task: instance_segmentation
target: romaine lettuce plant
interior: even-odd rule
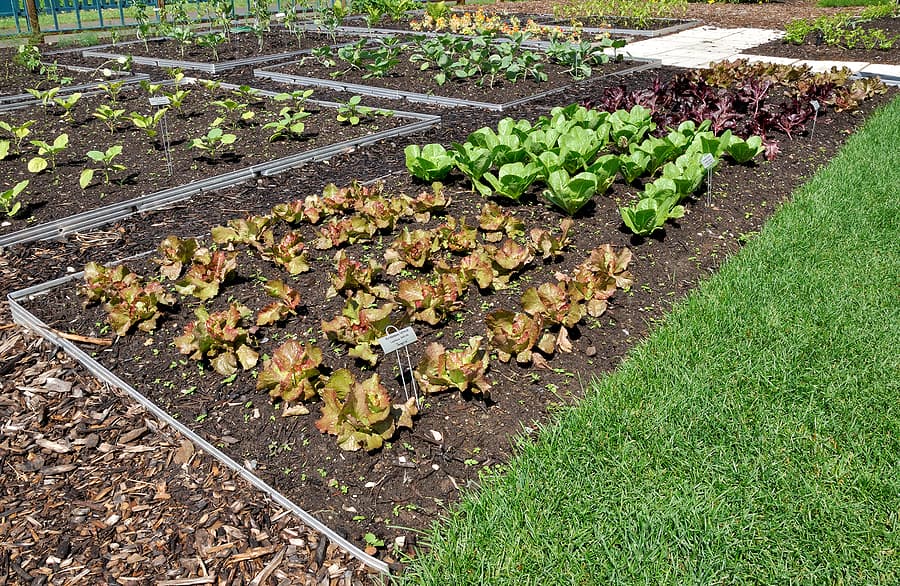
[[[278,399],[288,403],[311,400],[317,397],[322,382],[319,369],[322,362],[322,350],[310,344],[302,344],[294,340],[289,340],[274,350],[272,357],[263,361],[263,367],[258,376],[256,388],[260,390],[268,390],[271,398]]]
[[[749,137],[745,140],[736,135],[732,135],[729,141],[725,146],[725,151],[733,160],[739,164],[743,164],[748,162],[765,151],[761,136],[753,136]]]
[[[407,169],[415,177],[423,181],[430,182],[443,180],[452,170],[454,166],[454,159],[441,144],[433,143],[420,147],[414,144],[406,147],[404,151]]]
[[[492,188],[493,192],[517,202],[539,175],[540,167],[533,163],[512,162],[501,165],[496,176],[490,172],[485,172],[482,179]],[[482,183],[474,185],[484,197],[491,195],[491,189]]]
[[[256,344],[253,337],[256,327],[244,328],[241,323],[253,313],[247,307],[237,303],[230,303],[227,309],[210,313],[205,307],[199,306],[195,311],[196,320],[186,325],[183,335],[175,338],[174,342],[177,350],[195,360],[207,360],[216,372],[227,377],[237,373],[238,365],[245,370],[253,368],[258,360],[258,354],[251,346]]]
[[[427,346],[414,374],[423,392],[427,394],[434,394],[454,389],[462,393],[468,392],[488,398],[491,385],[485,376],[489,363],[489,355],[484,346],[482,337],[474,336],[469,339],[466,345],[458,349],[448,350],[438,343],[432,343]]]
[[[591,198],[600,186],[600,180],[594,173],[584,172],[579,173],[573,177],[564,169],[557,169],[550,174],[547,180],[548,189],[542,191],[543,197],[573,217]],[[605,178],[604,187],[608,188],[614,178],[614,176]]]
[[[676,204],[680,197],[675,192],[662,192],[658,197],[645,197],[632,206],[620,207],[620,213],[624,223],[634,234],[642,236],[650,235],[657,230],[662,228],[667,220],[681,218],[684,214],[684,207]]]

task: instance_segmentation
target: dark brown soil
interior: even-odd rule
[[[809,35],[802,44],[798,45],[784,41],[773,41],[746,51],[748,53],[780,57],[799,58],[809,60],[840,61],[880,63],[900,65],[900,18],[880,18],[858,25],[864,29],[869,30],[878,29],[883,30],[889,39],[894,39],[894,47],[887,49],[867,49],[863,47],[846,48],[839,46],[826,44],[814,34]]]
[[[348,68],[347,64],[339,61],[336,67],[324,67],[310,57],[295,63],[275,67],[270,70],[291,75],[338,81],[342,83],[365,85],[399,91],[410,92],[485,103],[504,104],[539,94],[571,86],[575,81],[563,66],[544,62],[543,72],[547,74],[547,81],[538,81],[531,77],[513,82],[507,80],[500,75],[492,81],[487,78],[468,78],[461,80],[450,80],[440,86],[434,80],[435,70],[431,69],[423,71],[417,64],[408,62],[408,58],[402,57],[400,61],[385,77],[362,78],[366,71]],[[583,83],[594,83],[602,77],[639,65],[632,61],[611,61],[606,64],[594,67],[594,75]],[[336,72],[341,73],[332,79],[331,74]]]
[[[664,312],[756,231],[793,189],[827,159],[863,117],[831,114],[819,120],[814,143],[807,137],[782,142],[782,153],[774,161],[748,166],[728,165],[713,176],[710,207],[701,195],[688,205],[688,215],[654,239],[634,239],[622,229],[616,207],[631,198],[636,189],[618,183],[576,219],[573,247],[558,262],[537,263],[512,288],[486,296],[470,289],[465,307],[441,328],[415,325],[421,341],[411,348],[414,362],[427,342],[439,341],[450,348],[474,335],[484,335],[484,313],[495,308],[515,308],[523,289],[552,279],[552,274],[581,262],[589,250],[606,242],[633,250],[634,287],[613,297],[610,310],[599,319],[583,323],[574,337],[575,352],[549,357],[549,368],[522,367],[491,360],[492,402],[450,393],[429,396],[412,432],[402,430],[388,448],[372,454],[340,452],[331,436],[322,435],[314,426],[319,406],[311,405],[312,414],[284,419],[247,372],[228,382],[208,373],[201,377],[196,367],[168,345],[190,317],[191,303],[185,303],[179,315],[167,318],[151,340],[140,334],[117,340],[109,350],[97,352],[97,358],[242,462],[250,462],[262,477],[305,508],[359,543],[369,531],[389,544],[380,554],[391,560],[398,559],[389,546],[400,536],[408,549],[417,534],[458,497],[459,488],[475,486],[478,470],[504,464],[511,454],[510,438],[520,432],[530,433],[556,409],[577,399],[592,376],[609,370]],[[263,211],[275,203],[315,193],[325,182],[373,178],[394,172],[387,192],[414,194],[425,188],[403,179],[402,145],[389,143],[333,159],[327,167],[315,166],[199,198],[190,204],[127,221],[102,233],[80,235],[60,244],[41,243],[8,250],[11,267],[30,265],[12,280],[24,286],[32,270],[43,279],[62,274],[71,266],[79,270],[85,260],[109,260],[153,248],[160,238],[172,232],[184,237],[200,235],[223,219]],[[288,322],[283,330],[322,340],[318,324],[339,312],[339,299],[324,300],[333,251],[315,252],[316,267],[294,283],[304,298],[305,314]],[[70,288],[32,305],[55,329],[105,337],[104,316],[96,307],[80,314],[81,301]],[[270,267],[242,256],[240,275],[215,304],[232,295],[257,310],[263,302],[254,275],[272,275]],[[475,127],[496,122],[497,116],[471,111],[452,111],[443,129],[416,138],[416,142],[459,140]],[[534,193],[521,206],[508,206],[530,228],[556,226],[562,215],[538,202]],[[461,180],[450,180],[447,187],[453,198],[448,214],[475,218],[484,200],[467,192]],[[513,115],[533,119],[553,104],[595,100],[600,86],[518,109]],[[323,345],[329,368],[355,367],[335,346]],[[368,254],[378,261],[389,237],[365,250],[360,244],[348,249],[356,259]],[[375,369],[395,394],[399,389],[389,359]],[[263,353],[277,347],[273,329],[260,334]],[[630,87],[646,87],[652,76],[645,72],[628,77]],[[132,262],[131,268],[149,273],[152,269]],[[316,232],[304,227],[307,240]]]
[[[31,71],[24,67],[17,64],[14,60],[17,50],[13,48],[0,48],[0,97],[19,95],[25,93],[26,88],[45,90],[53,87],[89,83],[95,81],[108,81],[98,72],[92,72],[88,73],[70,70],[63,67],[52,68],[53,56],[48,56],[44,59],[46,69],[44,75],[37,71]]]
[[[15,217],[0,222],[0,233],[7,233],[169,188],[200,180],[408,123],[409,118],[374,116],[356,126],[338,123],[335,110],[308,103],[306,109],[311,115],[304,120],[306,127],[302,137],[268,140],[274,130],[262,128],[268,123],[279,118],[278,112],[286,104],[266,98],[254,103],[225,89],[210,91],[198,83],[182,86],[190,91],[180,111],[172,107],[166,116],[174,174],[168,174],[161,134],[151,139],[125,118],[119,122],[114,133],[92,114],[99,105],[112,103],[105,93],[85,94],[73,109],[73,122],[62,120],[62,108],[37,106],[7,113],[4,120],[16,124],[36,120],[20,154],[7,157],[0,168],[0,185],[11,186],[24,179],[29,179],[28,189],[18,198],[27,204]],[[211,101],[228,99],[247,104],[254,117],[248,121],[239,121],[234,113],[223,126],[226,131],[236,135],[237,141],[214,156],[189,147],[191,140],[205,135],[216,117],[221,116],[223,111],[209,105]],[[124,151],[113,161],[127,166],[125,170],[112,172],[109,185],[104,183],[103,173],[98,171],[91,185],[82,191],[78,182],[82,169],[101,167],[85,156],[89,150],[103,151],[114,145],[121,145]],[[51,144],[62,132],[69,135],[69,147],[59,156],[56,171],[48,170],[37,174],[29,173],[25,165],[38,151],[28,140],[42,140]],[[149,115],[158,109],[149,105],[148,94],[137,85],[124,88],[114,108]]]

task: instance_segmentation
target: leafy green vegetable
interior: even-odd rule
[[[540,167],[533,163],[524,164],[520,162],[511,162],[501,166],[496,176],[490,172],[484,173],[483,178],[496,193],[513,200],[518,201],[539,175]],[[490,195],[490,189],[480,189],[483,195]]]
[[[588,202],[599,187],[599,179],[595,174],[587,172],[579,173],[573,177],[564,169],[558,169],[550,174],[547,181],[548,189],[543,191],[543,197],[572,216]],[[607,188],[611,181],[606,184]]]
[[[454,389],[460,392],[471,392],[488,398],[491,385],[485,376],[489,363],[489,354],[482,345],[483,338],[479,336],[470,337],[467,344],[460,349],[448,350],[438,343],[432,343],[428,345],[414,373],[423,391],[428,394],[432,394]]]
[[[651,234],[658,229],[662,228],[666,221],[671,218],[679,218],[684,216],[684,207],[676,204],[679,196],[672,192],[667,192],[665,196],[660,198],[652,197],[647,197],[640,200],[633,206],[619,208],[624,223],[634,234],[643,236]]]
[[[408,146],[404,149],[407,170],[415,177],[424,181],[430,182],[443,180],[448,175],[455,165],[455,160],[441,144],[433,143],[420,147],[414,144]]]
[[[743,164],[751,160],[764,152],[764,148],[762,144],[762,138],[759,136],[753,136],[749,137],[745,140],[733,134],[729,141],[725,146],[725,150],[732,159],[739,164]]]
[[[264,360],[263,367],[258,376],[256,388],[260,390],[269,390],[270,397],[274,399],[279,398],[286,402],[307,401],[316,397],[320,374],[319,367],[322,362],[322,349],[310,344],[301,344],[294,340],[288,340],[274,351],[272,357]]]

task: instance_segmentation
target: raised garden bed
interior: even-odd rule
[[[286,31],[267,33],[263,47],[257,46],[255,38],[250,38],[249,33],[234,33],[235,38],[214,50],[197,44],[182,44],[170,38],[151,38],[146,43],[137,41],[82,50],[82,56],[88,58],[117,59],[128,56],[137,64],[166,68],[179,68],[213,74],[244,66],[276,61],[283,61],[305,53],[324,44],[339,44],[356,40],[358,36],[334,36],[322,33],[310,32],[295,35]]]
[[[254,73],[257,77],[298,85],[325,88],[367,95],[452,106],[471,106],[495,110],[502,110],[552,93],[564,91],[577,81],[594,82],[606,76],[658,66],[658,62],[651,60],[619,60],[604,54],[592,62],[585,72],[578,71],[571,65],[554,62],[545,53],[528,49],[518,41],[505,40],[494,44],[489,36],[451,42],[449,35],[440,38],[420,39],[407,45],[397,46],[392,43],[376,40],[373,47],[359,45],[351,52],[352,44],[332,54],[316,54],[295,62],[257,69]],[[495,59],[519,59],[513,62],[521,71],[515,77],[511,77],[512,66],[489,69]],[[440,65],[437,60],[450,54],[452,62]],[[498,101],[496,96],[503,96],[503,101]],[[467,63],[465,67],[453,65]]]
[[[867,47],[865,42],[846,39],[830,46],[818,32],[812,31],[798,44],[784,40],[774,41],[747,50],[746,53],[769,56],[808,60],[858,62],[900,65],[900,17],[880,18],[859,24],[858,29],[864,31],[883,31],[883,38],[892,45],[885,48]],[[871,40],[877,43],[877,38]]]
[[[0,111],[28,103],[35,103],[36,99],[27,89],[43,90],[58,87],[60,95],[93,89],[99,84],[111,81],[121,81],[136,82],[148,76],[138,75],[133,76],[126,72],[113,71],[102,67],[92,68],[57,64],[54,60],[57,54],[51,53],[42,56],[39,51],[33,53],[34,60],[27,66],[20,64],[17,59],[20,51],[16,48],[0,48],[0,60],[3,64],[0,76]]]
[[[18,144],[10,142],[10,152],[3,164],[0,182],[6,190],[25,180],[29,183],[17,198],[22,207],[0,223],[0,246],[22,241],[58,236],[62,233],[94,226],[146,209],[184,199],[198,191],[236,183],[261,173],[273,173],[306,161],[321,160],[368,142],[419,130],[438,121],[435,117],[404,113],[385,116],[372,111],[354,124],[337,120],[341,110],[336,104],[304,100],[275,101],[275,93],[243,89],[228,85],[206,85],[191,79],[181,79],[180,86],[155,84],[154,96],[148,96],[149,84],[122,86],[115,101],[105,92],[86,93],[71,109],[69,117],[57,104],[18,110],[7,114],[3,120],[15,127],[28,125],[29,134]],[[53,166],[51,156],[29,141],[35,140],[61,145]],[[147,122],[165,107],[151,105],[150,99],[167,99],[171,102],[163,118]],[[47,169],[32,173],[28,167],[39,157],[47,161]],[[85,154],[91,150],[106,155],[109,161],[93,160]],[[297,119],[284,125],[284,107]],[[94,175],[82,186],[85,169],[94,169]],[[96,116],[103,107],[108,108],[105,121]],[[145,123],[154,136],[136,126]],[[121,147],[119,154],[110,156],[110,149]],[[209,133],[219,133],[224,139],[214,140]],[[128,119],[130,112],[137,112],[140,119]],[[121,111],[116,119],[110,119],[113,111]],[[176,96],[183,102],[176,108]]]
[[[430,341],[452,348],[474,335],[484,335],[484,314],[497,308],[515,310],[524,291],[573,268],[601,243],[630,248],[634,256],[627,269],[635,282],[627,294],[618,291],[596,323],[587,319],[571,337],[574,352],[546,356],[548,369],[490,360],[491,402],[485,402],[478,392],[468,396],[449,392],[428,397],[412,431],[400,431],[389,447],[371,454],[337,452],[334,438],[315,429],[319,406],[311,404],[312,415],[282,417],[282,408],[271,403],[249,372],[239,371],[233,380],[199,368],[169,345],[169,338],[181,334],[196,302],[183,300],[179,311],[160,320],[158,333],[121,337],[107,350],[89,349],[159,404],[166,404],[205,436],[301,505],[363,545],[366,533],[385,543],[376,549],[396,560],[395,537],[405,537],[399,550],[410,546],[415,532],[436,517],[461,488],[477,481],[477,470],[503,463],[509,456],[507,437],[525,428],[527,432],[551,410],[579,396],[581,379],[613,367],[626,349],[645,332],[652,319],[760,226],[765,216],[836,147],[858,118],[828,111],[819,119],[814,141],[808,136],[809,122],[788,141],[772,129],[767,137],[780,139],[781,153],[774,160],[743,167],[726,163],[713,175],[710,207],[701,191],[687,206],[688,215],[649,239],[634,239],[622,228],[617,209],[640,189],[619,181],[578,215],[571,233],[573,241],[560,257],[536,261],[504,289],[481,294],[473,286],[443,327],[416,323],[421,343],[411,349],[416,360]],[[317,337],[330,368],[355,367],[341,344],[326,344],[317,328],[341,309],[341,295],[327,299],[324,292],[332,282],[331,251],[309,251],[313,271],[299,274],[291,286],[301,292],[304,310],[286,320],[284,329],[267,326],[257,332],[262,351],[271,355],[288,333],[304,341]],[[53,328],[106,338],[104,313],[95,307],[73,319],[83,301],[69,287],[29,305]],[[272,277],[270,263],[242,252],[239,274],[210,305],[224,309],[229,294],[258,310],[267,300],[256,275]],[[452,200],[444,211],[417,225],[401,222],[399,226],[432,228],[447,220],[444,213],[476,223],[486,201],[468,192],[468,181],[451,174],[445,192]],[[581,88],[576,98],[587,103],[631,105],[635,101],[657,100],[669,110],[675,109],[660,90],[645,79],[639,87],[606,90]],[[500,201],[529,228],[557,227],[565,214],[540,204],[534,189],[518,205]],[[350,257],[384,262],[381,255],[393,239],[392,235],[344,247]],[[257,188],[267,193],[277,189],[295,199],[318,190],[297,192],[297,182],[281,176]],[[430,187],[401,178],[390,184],[385,196],[416,195]],[[374,369],[396,397],[399,390],[390,361],[382,360]],[[407,266],[408,273],[384,278],[379,283],[390,286],[419,272]],[[308,243],[317,238],[318,228],[301,223],[298,227]],[[398,171],[397,166],[372,166],[366,170],[374,175]],[[128,263],[132,269],[152,275],[159,266]],[[392,160],[388,152],[367,155],[367,162]],[[200,235],[200,230],[179,233],[183,237]],[[373,371],[354,370],[360,378]],[[686,88],[684,79],[672,87]]]

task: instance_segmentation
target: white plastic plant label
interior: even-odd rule
[[[707,153],[702,156],[700,160],[701,164],[704,168],[708,170],[713,166],[714,162],[714,158],[712,154]]]
[[[155,106],[157,107],[162,106],[166,106],[170,105],[170,99],[166,96],[155,96],[149,98],[149,102],[151,106]]]
[[[407,327],[385,335],[377,340],[385,354],[394,352],[417,341],[417,337],[412,327]]]

